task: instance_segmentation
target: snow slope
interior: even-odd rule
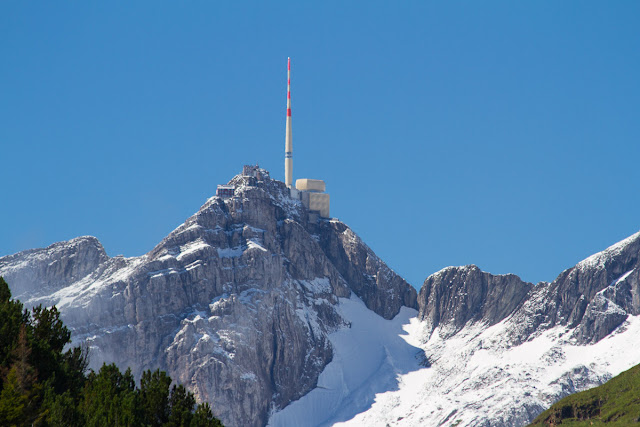
[[[350,299],[340,298],[338,311],[345,320],[351,323],[351,327],[341,329],[329,335],[334,353],[332,362],[327,365],[318,380],[317,387],[308,394],[271,416],[269,425],[274,427],[279,426],[325,426],[352,419],[356,415],[370,408],[374,402],[377,394],[399,389],[398,379],[410,372],[425,370],[419,363],[422,359],[422,351],[407,341],[409,337],[404,330],[409,324],[410,319],[416,316],[416,310],[404,307],[394,319],[386,320],[367,308],[359,298],[352,294]]]
[[[563,327],[554,328],[521,345],[509,348],[504,339],[509,322],[505,321],[486,329],[478,324],[468,327],[452,338],[443,341],[437,332],[422,347],[432,363],[432,368],[413,371],[399,377],[399,390],[378,394],[371,408],[341,425],[350,426],[431,426],[526,425],[534,414],[554,403],[560,396],[595,386],[640,362],[640,355],[635,344],[640,341],[640,317],[632,317],[611,335],[595,344],[586,346],[572,344],[569,330]],[[422,336],[422,323],[412,319],[407,327],[407,342],[414,342]]]
[[[418,320],[415,311],[404,307],[393,320],[385,320],[367,309],[359,299],[352,295],[350,299],[340,299],[339,313],[352,325],[329,335],[335,356],[319,377],[318,386],[302,398],[270,416],[270,426],[519,426],[526,425],[538,414],[564,396],[602,384],[612,377],[640,363],[640,353],[636,348],[640,338],[640,315],[630,315],[613,331],[597,342],[585,344],[577,339],[575,333],[579,326],[558,325],[547,328],[540,328],[524,341],[514,341],[512,332],[522,325],[523,318],[514,313],[492,326],[483,321],[469,323],[451,337],[449,324],[444,323],[431,332],[426,322]],[[625,271],[606,288],[596,294],[594,300],[623,283],[635,289],[637,280],[634,270]],[[544,306],[545,301],[534,298],[528,304]],[[618,307],[611,301],[608,310]]]

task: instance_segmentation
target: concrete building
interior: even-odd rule
[[[324,180],[308,179],[296,179],[296,189],[298,190],[299,198],[303,204],[311,213],[315,213],[324,218],[330,218],[330,195],[325,192],[326,188]]]

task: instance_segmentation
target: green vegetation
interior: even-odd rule
[[[541,414],[533,421],[532,426],[597,426],[601,425],[620,426],[640,425],[640,364],[622,373],[601,386],[568,396],[555,404],[549,409]]]
[[[158,370],[144,372],[138,389],[130,369],[123,373],[113,364],[102,366],[98,373],[91,371],[87,376],[87,354],[80,346],[63,351],[72,336],[60,319],[60,314],[55,306],[49,309],[38,306],[28,312],[18,300],[12,300],[8,284],[0,276],[0,426],[136,426],[199,427],[222,426],[219,420],[213,417],[210,406],[206,403],[197,405],[194,396],[181,385],[171,385],[172,380],[166,373]]]

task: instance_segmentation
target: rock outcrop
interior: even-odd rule
[[[0,258],[0,271],[7,282],[11,284],[13,297],[19,299],[31,299],[51,294],[85,277],[95,271],[108,260],[105,250],[95,237],[86,236],[76,238],[66,242],[59,242],[43,249],[33,249]]]
[[[122,369],[130,365],[138,376],[142,370],[161,368],[195,392],[198,399],[211,402],[216,415],[228,426],[260,426],[266,424],[269,413],[304,395],[315,386],[319,374],[332,358],[332,348],[326,334],[347,326],[335,309],[339,297],[359,296],[371,310],[388,319],[395,317],[403,304],[417,309],[415,290],[383,263],[347,226],[336,220],[323,219],[311,224],[303,204],[290,198],[288,189],[262,169],[260,179],[238,175],[229,182],[236,185],[235,196],[226,199],[212,197],[198,211],[147,254],[136,258],[108,257],[96,238],[85,237],[0,258],[0,275],[5,276],[15,295],[28,304],[57,305],[65,322],[72,330],[75,344],[86,343],[91,349],[91,366],[96,369],[104,362],[116,362]]]
[[[640,362],[640,356],[635,347],[640,335],[640,233],[636,233],[628,238],[564,271],[552,283],[542,282],[532,286],[513,275],[495,276],[481,271],[475,266],[449,267],[427,278],[418,296],[420,325],[414,331],[431,365],[430,372],[416,397],[412,397],[413,389],[403,395],[402,389],[397,393],[403,397],[378,397],[385,407],[361,415],[361,419],[402,417],[407,422],[447,425],[451,423],[462,426],[483,425],[501,427],[526,425],[539,413],[564,396],[599,385],[620,372]],[[401,412],[400,407],[412,407],[409,413]]]
[[[640,315],[640,232],[564,271],[552,283],[544,282],[534,285],[524,282],[514,275],[494,275],[481,271],[477,266],[449,267],[427,277],[418,295],[419,318],[424,321],[427,335],[439,326],[439,332],[444,338],[454,335],[470,322],[483,322],[489,327],[507,318],[512,317],[511,339],[514,344],[524,342],[532,335],[559,325],[566,326],[574,331],[573,336],[581,344],[597,342],[622,324],[629,315]]]
[[[418,297],[420,308],[419,319],[425,322],[425,329],[429,335],[436,327],[441,326],[441,333],[443,337],[454,335],[470,322],[483,322],[490,326],[502,320],[512,313],[522,302],[533,285],[522,281],[519,277],[512,274],[504,275],[494,275],[482,271],[475,265],[460,267],[448,267],[428,277],[423,284]]]
[[[557,325],[561,325],[573,330],[573,336],[579,344],[595,343],[608,335],[621,324],[630,315],[640,314],[639,282],[640,260],[640,233],[636,233],[628,238],[586,259],[575,266],[562,272],[552,283],[541,283],[531,290],[525,301],[514,315],[513,338],[515,342],[521,342],[534,335]]]
[[[514,275],[491,275],[474,266],[449,267],[428,277],[419,294],[379,259],[348,226],[332,218],[309,223],[309,212],[289,195],[289,190],[262,170],[260,179],[238,175],[229,182],[237,187],[233,198],[213,197],[147,254],[136,258],[108,257],[96,238],[84,237],[0,258],[0,274],[7,279],[15,296],[29,305],[58,305],[76,343],[90,346],[92,368],[109,361],[132,368],[137,376],[142,370],[161,368],[195,392],[199,399],[211,402],[217,416],[230,426],[262,426],[272,414],[317,387],[319,375],[335,355],[328,334],[350,326],[338,306],[340,297],[358,296],[369,309],[385,319],[393,319],[403,306],[419,309],[418,321],[407,326],[408,342],[421,343],[417,353],[426,372],[408,372],[396,369],[387,344],[367,378],[375,378],[381,365],[406,378],[391,381],[387,393],[375,391],[375,402],[368,407],[355,399],[353,404],[361,413],[344,421],[353,425],[407,424],[512,426],[525,424],[562,396],[603,383],[621,370],[640,362],[634,343],[640,336],[640,232],[564,271],[551,283],[528,284]]]
[[[317,234],[320,238],[319,242],[325,254],[340,273],[348,282],[351,290],[363,300],[369,309],[374,311],[386,319],[392,319],[399,311],[402,306],[418,309],[416,290],[406,286],[404,280],[394,272],[380,259],[371,250],[354,232],[343,223],[335,221],[323,221],[318,225]]]

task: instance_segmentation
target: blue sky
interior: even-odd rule
[[[283,179],[287,57],[291,55],[294,152],[294,177],[324,178],[332,198],[332,214],[350,225],[377,254],[415,286],[441,267],[474,263],[493,273],[514,273],[529,281],[551,280],[565,268],[639,230],[640,143],[640,3],[580,1],[496,2],[294,2],[39,2],[3,1],[0,5],[0,155],[3,178],[0,217],[0,256],[86,234],[99,237],[109,255],[143,255],[195,211],[246,163],[260,162],[276,179]]]

